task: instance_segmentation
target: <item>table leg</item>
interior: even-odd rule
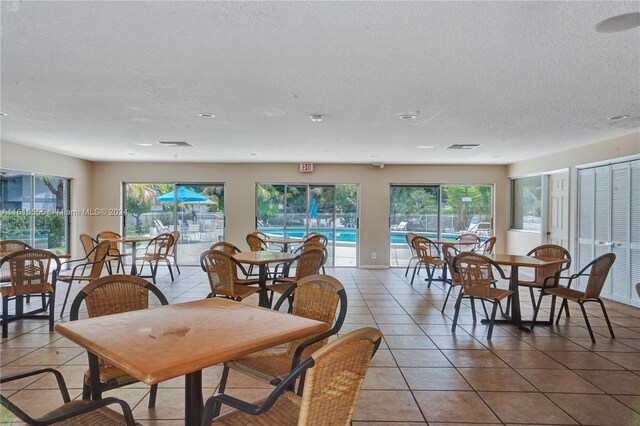
[[[259,296],[259,307],[265,307],[270,308],[268,293],[266,289],[267,271],[267,264],[259,264],[259,285],[260,289]]]
[[[509,289],[513,291],[511,303],[511,321],[519,327],[523,328],[521,316],[518,282],[518,271],[519,269],[517,265],[511,266],[511,273],[509,283]]]
[[[102,392],[101,391],[100,375],[99,364],[99,357],[90,352],[87,352],[88,356],[89,367],[91,388],[91,400],[100,400]]]
[[[131,242],[132,250],[132,263],[131,270],[130,274],[136,276],[137,274],[136,260],[136,256],[137,248],[136,247],[137,243],[135,242]]]
[[[202,371],[200,370],[190,373],[185,376],[185,426],[193,426],[200,425],[203,408],[202,383]]]

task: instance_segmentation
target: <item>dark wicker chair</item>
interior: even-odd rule
[[[111,231],[103,231],[99,233],[98,232],[96,240],[99,242],[102,241],[110,241],[110,248],[105,263],[107,267],[109,274],[113,274],[111,262],[115,261],[117,266],[116,273],[119,273],[121,268],[123,273],[125,272],[124,264],[123,263],[123,259],[126,255],[120,252],[119,247],[119,243],[115,240],[121,239],[121,235],[115,232]]]
[[[458,273],[453,267],[453,263],[455,258],[460,252],[457,248],[450,244],[444,244],[442,245],[444,259],[447,265],[449,273],[449,277],[446,282],[450,285],[443,305],[441,311],[444,312],[449,298],[452,291],[454,287],[459,287],[463,284]]]
[[[0,240],[0,258],[5,256],[16,251],[31,249],[30,245],[22,241],[16,240]],[[0,282],[6,282],[10,281],[9,267],[6,263],[3,267],[0,267]]]
[[[85,303],[88,317],[90,318],[149,308],[149,293],[153,293],[162,305],[167,305],[168,301],[159,289],[147,281],[139,277],[128,275],[110,275],[98,279],[87,285],[81,290],[72,303],[70,315],[70,321],[78,320],[81,304]],[[137,380],[120,369],[100,359],[100,393],[138,382]],[[89,369],[84,375],[82,398],[87,400],[91,395],[91,379]],[[153,409],[156,399],[157,385],[152,385],[148,407]]]
[[[259,279],[239,279],[237,273],[238,267],[246,276],[246,272],[242,265],[238,262],[229,254],[221,250],[215,249],[210,249],[203,252],[200,257],[201,268],[206,272],[210,285],[211,291],[207,297],[223,296],[223,297],[239,301],[256,293],[262,290],[261,288],[251,286],[259,283]]]
[[[125,401],[112,397],[106,398],[98,401],[80,400],[71,400],[65,381],[61,373],[51,368],[41,368],[0,378],[0,384],[48,373],[54,374],[61,394],[64,405],[38,418],[33,418],[23,411],[4,396],[0,394],[0,404],[27,425],[39,426],[55,424],[57,426],[111,426],[122,425],[133,426],[138,425],[135,421],[130,407]],[[115,404],[119,405],[123,415],[107,407]]]
[[[544,283],[541,289],[541,293],[554,296],[561,297],[563,301],[557,317],[556,325],[559,321],[564,307],[568,312],[568,300],[578,303],[580,307],[592,342],[595,343],[595,339],[584,305],[587,302],[596,302],[600,304],[603,313],[612,338],[615,338],[614,332],[605,307],[604,303],[600,297],[601,292],[611,268],[616,259],[615,253],[607,253],[595,259],[577,273],[567,277],[559,277],[559,280],[568,280],[566,287],[561,285],[555,285],[549,288]],[[581,291],[571,287],[574,281],[581,277],[588,277],[586,285],[585,291]],[[535,325],[536,320],[541,298],[540,297],[534,316],[532,324],[532,329]]]
[[[493,254],[496,240],[496,237],[491,237],[489,238],[483,242],[479,243],[477,247],[473,248],[471,251],[484,255]]]
[[[296,257],[285,264],[283,268],[283,276],[274,278],[273,284],[265,286],[270,293],[270,304],[273,300],[274,293],[284,294],[290,287],[301,279],[308,276],[319,274],[325,255],[325,251],[319,248],[310,247],[310,248],[302,252]],[[295,277],[289,277],[289,270],[295,263]]]
[[[15,251],[5,256],[0,259],[0,269],[8,269],[10,284],[0,287],[0,294],[2,298],[2,338],[8,337],[8,323],[20,319],[49,319],[49,330],[53,331],[54,321],[55,297],[56,280],[61,268],[61,264],[57,256],[46,250],[29,249]],[[41,295],[42,307],[26,313],[23,312],[23,298],[32,295]],[[9,300],[15,300],[15,315],[9,315]],[[49,310],[48,314],[38,314],[45,311]],[[48,278],[51,272],[51,279]]]
[[[159,262],[163,261],[166,263],[170,273],[171,279],[173,282],[174,278],[170,262],[168,256],[175,242],[173,235],[170,233],[164,233],[153,238],[148,244],[145,250],[145,254],[140,259],[142,262],[139,272],[139,277],[152,278],[154,285],[156,282],[156,276]],[[148,263],[152,274],[147,276],[140,275],[146,262]]]
[[[173,243],[169,250],[167,254],[167,259],[173,259],[173,262],[178,274],[181,274],[177,260],[177,246],[180,239],[180,231],[172,231],[170,233],[173,238]],[[169,268],[171,271],[171,264],[172,263],[168,262]]]
[[[418,257],[415,248],[413,244],[413,239],[418,236],[417,235],[417,234],[411,232],[407,232],[405,235],[405,240],[408,246],[409,246],[411,257],[408,262],[407,267],[405,271],[405,278],[408,274],[408,272],[410,268],[412,260],[413,261],[418,261]],[[419,268],[417,272],[419,273]]]
[[[362,385],[371,360],[381,341],[381,332],[374,328],[363,328],[352,332],[319,349],[289,374],[284,379],[265,400],[251,404],[222,393],[217,394],[208,399],[205,405],[202,425],[211,424],[212,419],[219,412],[221,403],[239,409],[213,420],[213,424],[228,425],[249,425],[247,424],[312,426],[319,425],[346,425],[350,424]],[[298,379],[300,384],[296,393],[292,389]]]
[[[414,247],[418,258],[418,261],[414,267],[414,269],[411,281],[411,285],[413,285],[417,270],[423,265],[427,271],[428,277],[428,288],[431,285],[436,268],[440,268],[444,266],[445,262],[440,257],[440,252],[437,245],[428,238],[420,236],[416,236],[412,241]]]

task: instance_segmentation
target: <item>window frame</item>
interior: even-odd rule
[[[544,173],[537,173],[535,174],[509,178],[509,230],[512,231],[542,234],[542,220],[544,207],[546,203],[543,198],[544,192]],[[524,204],[522,201],[524,194],[516,194],[517,190],[515,186],[517,182],[521,182],[524,180],[532,180],[537,178],[539,182],[538,185],[540,197],[539,228],[538,230],[532,229],[524,229]],[[522,208],[520,208],[520,222],[518,223],[514,220],[517,212],[516,203],[517,200],[521,200]],[[523,184],[521,188],[526,187]]]

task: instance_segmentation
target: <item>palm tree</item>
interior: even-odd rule
[[[151,211],[151,206],[154,202],[158,194],[157,190],[153,186],[146,184],[138,184],[126,183],[125,186],[127,204],[126,202],[127,213],[135,218],[136,222],[135,228],[139,234],[142,230],[141,215]]]

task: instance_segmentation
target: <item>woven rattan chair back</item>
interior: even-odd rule
[[[362,385],[371,360],[381,340],[381,332],[374,328],[363,328],[352,332],[319,349],[311,355],[315,363],[306,373],[298,422],[298,426],[335,425],[346,425],[350,424]]]
[[[85,255],[90,262],[93,262],[94,251],[95,247],[99,244],[98,241],[88,234],[82,233],[79,238],[84,251]]]
[[[256,251],[260,251],[267,250],[267,245],[264,239],[254,233],[253,233],[246,235],[246,241],[251,251],[255,252]]]
[[[600,256],[591,262],[586,266],[583,269],[579,274],[584,275],[588,272],[588,278],[586,286],[584,298],[587,299],[598,299],[605,283],[610,270],[616,259],[616,255],[612,253],[607,253],[601,256]]]
[[[440,253],[439,253],[437,245],[429,239],[421,236],[417,236],[411,241],[416,251],[416,254],[423,263],[432,264],[434,259],[439,259]]]
[[[31,249],[30,245],[22,241],[16,240],[4,240],[0,242],[0,258],[5,256],[16,251]],[[0,269],[0,282],[7,282],[10,280],[9,267],[8,263],[5,263]]]
[[[477,234],[473,233],[462,233],[455,239],[461,242],[470,243],[475,243],[479,242],[479,238]]]
[[[93,279],[99,278],[102,272],[103,267],[110,250],[111,246],[110,241],[103,241],[98,244],[90,253],[88,257],[90,261],[94,262],[91,266],[90,274],[85,277]]]
[[[212,244],[209,249],[212,250],[217,250],[222,251],[232,256],[236,254],[241,253],[241,251],[238,247],[231,243],[227,242],[217,242],[213,244]]]
[[[318,274],[325,255],[325,251],[318,248],[305,250],[299,255],[297,262],[295,280],[297,281],[305,277]]]
[[[0,262],[0,267],[8,266],[10,285],[6,286],[0,287],[0,293],[5,297],[46,293],[53,292],[53,284],[55,284],[55,277],[59,273],[61,264],[57,256],[47,250],[33,249],[27,249],[25,250],[19,250],[4,256]],[[49,273],[52,273],[52,282],[49,281]]]
[[[318,243],[321,244],[326,247],[328,243],[328,240],[326,236],[321,234],[316,233],[307,236],[304,241],[305,241],[304,244]]]
[[[200,259],[201,267],[207,273],[212,295],[221,294],[233,298],[238,297],[235,291],[235,283],[237,280],[237,264],[233,261],[232,256],[221,250],[212,249],[202,252]]]
[[[413,244],[413,240],[417,237],[417,234],[410,232],[409,232],[405,234],[405,238],[406,242],[410,249],[411,255],[413,257],[417,256],[416,251],[416,250]]]
[[[165,259],[169,253],[174,243],[174,236],[170,233],[163,233],[155,237],[149,242],[147,246],[146,251],[147,256],[151,256],[157,259]]]
[[[496,240],[496,237],[491,237],[486,240],[478,245],[479,246],[471,251],[473,251],[477,253],[485,255],[492,254],[494,253],[494,249]]]
[[[117,240],[121,238],[121,235],[113,231],[103,231],[97,234],[97,241],[108,240],[110,241],[110,245],[109,256],[119,256],[120,252],[118,246],[118,242],[113,240]]]
[[[462,283],[460,276],[458,272],[454,267],[454,261],[455,257],[459,255],[460,251],[454,246],[446,243],[442,245],[444,259],[447,264],[448,269],[451,280],[452,285],[461,285]]]
[[[567,260],[563,263],[560,263],[538,268],[535,268],[534,282],[540,286],[542,286],[545,280],[549,277],[559,276],[562,271],[569,269],[571,262],[571,257],[569,252],[564,247],[557,245],[548,244],[536,247],[527,253],[527,256],[532,256],[542,260]],[[547,288],[556,284],[547,282]]]
[[[172,237],[173,239],[172,243],[168,251],[168,255],[170,256],[174,256],[176,251],[177,245],[180,239],[180,231],[173,231],[169,233]]]
[[[462,252],[454,259],[453,268],[459,274],[459,278],[462,285],[464,294],[472,296],[485,297],[486,290],[491,288],[493,279],[492,267],[500,269],[498,265],[490,259],[485,256],[471,252]]]
[[[337,310],[340,300],[340,292],[344,292],[344,288],[340,282],[335,278],[327,275],[313,275],[300,279],[297,283],[291,314],[315,320],[325,322],[330,328],[336,319]],[[313,352],[327,343],[328,339],[324,339],[306,348],[300,359],[305,359]],[[309,335],[305,337],[290,342],[286,350],[290,354],[294,353],[299,344],[309,339]],[[345,312],[341,312],[340,317],[343,317],[346,313],[346,306],[341,306],[340,310]]]

